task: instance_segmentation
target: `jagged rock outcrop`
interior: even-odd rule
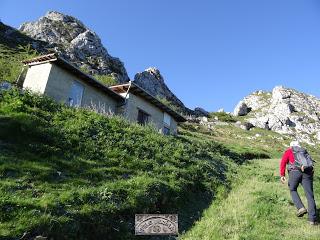
[[[31,37],[48,43],[51,49],[58,52],[62,57],[80,67],[84,67],[92,74],[109,74],[115,77],[119,83],[123,82],[130,81],[123,63],[117,58],[110,56],[106,49],[102,44],[100,39],[96,33],[86,27],[82,22],[75,18],[55,11],[51,11],[38,20],[33,22],[26,22],[21,25],[19,30]]]
[[[316,143],[320,143],[320,100],[313,96],[299,92],[293,89],[278,86],[273,89],[272,93],[263,91],[257,91],[246,97],[238,104],[234,112],[235,115],[239,116],[244,115],[245,121],[256,127],[268,129],[283,134],[288,134],[301,141],[311,144]],[[245,105],[252,111],[242,114],[246,111],[238,111],[240,103],[241,106]]]
[[[237,105],[234,110],[234,115],[238,116],[242,116],[247,115],[250,111],[250,110],[244,101],[240,101]]]
[[[200,107],[196,107],[194,110],[194,115],[199,117],[204,116],[202,117],[207,117],[209,116],[209,112],[204,109]]]
[[[167,86],[164,81],[164,79],[160,72],[157,68],[151,67],[142,72],[137,73],[134,78],[134,83],[135,83],[147,91],[152,95],[160,99],[165,99],[163,100],[168,101],[175,107],[176,107],[185,114],[193,114],[193,111],[187,108],[170,90]]]

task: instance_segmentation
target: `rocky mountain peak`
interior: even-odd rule
[[[304,142],[311,144],[316,143],[320,143],[320,118],[319,114],[320,108],[320,100],[314,96],[303,93],[293,89],[281,86],[277,86],[270,92],[260,91],[252,93],[239,102],[234,111],[234,115],[243,116],[244,120],[256,127],[265,128],[279,133],[291,135],[292,137]]]
[[[130,81],[123,63],[117,58],[111,56],[101,42],[101,40],[97,34],[88,28],[79,20],[73,17],[54,11],[49,11],[47,14],[36,21],[23,23],[20,27],[20,31],[35,39],[47,42],[50,48],[59,53],[62,57],[78,66],[87,69],[92,74],[108,74],[113,76],[120,82]]]
[[[83,25],[84,26],[80,21],[73,17],[68,15],[66,15],[56,11],[48,11],[43,18],[45,18],[49,19],[53,21],[57,21],[70,22],[78,22],[79,25]]]
[[[134,78],[134,82],[154,96],[159,98],[168,101],[174,106],[176,107],[183,112],[187,114],[191,114],[194,112],[193,111],[185,107],[183,103],[172,93],[165,83],[164,79],[160,72],[157,68],[153,67],[151,67],[146,69],[142,72],[137,73]]]
[[[146,69],[145,72],[145,73],[149,74],[155,78],[156,79],[164,83],[164,80],[160,72],[157,68],[153,67],[150,67]]]

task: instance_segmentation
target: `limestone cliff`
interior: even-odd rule
[[[290,88],[286,88],[281,86],[276,86],[272,92],[258,91],[251,94],[239,102],[234,111],[234,115],[241,116],[254,126],[256,127],[268,129],[279,133],[291,135],[293,137],[301,141],[313,144],[314,143],[320,143],[320,100],[314,96],[306,94]]]

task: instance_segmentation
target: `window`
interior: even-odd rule
[[[163,118],[164,123],[168,126],[170,126],[171,122],[171,116],[169,114],[165,113],[164,114],[164,120]]]
[[[138,109],[138,116],[137,120],[139,124],[144,125],[146,125],[148,123],[149,117],[149,116],[151,116],[142,110]]]
[[[163,123],[164,123],[163,132],[164,135],[170,135],[170,130],[171,120],[171,116],[168,114],[164,112]]]
[[[83,96],[84,86],[80,83],[76,81],[75,80],[72,84],[69,95],[68,102],[69,106],[73,106],[77,107],[81,106],[82,96]]]
[[[163,128],[163,134],[166,135],[170,135],[170,128],[169,128],[165,126]]]

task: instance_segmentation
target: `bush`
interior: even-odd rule
[[[29,44],[25,46],[20,46],[16,48],[18,49],[13,50],[8,48],[0,43],[0,81],[4,81],[2,80],[8,81],[12,83],[16,82],[22,70],[23,66],[22,62],[21,61],[37,56],[37,52],[31,48],[31,45]]]
[[[209,113],[209,118],[213,118],[217,117],[219,121],[228,122],[236,122],[236,119],[231,115],[227,113],[223,112],[213,112]]]

